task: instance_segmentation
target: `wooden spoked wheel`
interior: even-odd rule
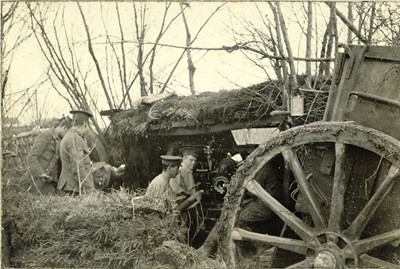
[[[400,268],[399,254],[400,232],[400,141],[379,131],[348,122],[318,122],[284,131],[252,152],[233,177],[225,200],[219,227],[221,239],[220,249],[229,265],[242,268],[246,267],[242,261],[245,242],[254,242],[272,247],[277,250],[268,263],[274,267],[299,268],[340,268],[363,267]],[[249,193],[257,197],[284,222],[282,235],[264,234],[238,227],[239,215],[244,198]],[[256,174],[269,162],[277,158],[282,158],[289,169],[289,173],[297,190],[291,192],[292,205],[277,200],[254,179]],[[277,260],[283,261],[277,266]]]

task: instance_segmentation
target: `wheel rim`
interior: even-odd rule
[[[233,177],[225,201],[221,219],[220,233],[222,237],[223,247],[222,252],[230,265],[236,267],[238,263],[237,250],[237,242],[250,240],[261,242],[302,255],[304,259],[292,265],[294,267],[303,267],[322,266],[336,268],[342,268],[352,265],[357,265],[361,259],[363,264],[371,266],[399,267],[397,265],[369,255],[370,251],[396,240],[400,240],[400,228],[397,224],[388,231],[383,232],[364,238],[360,237],[366,226],[394,185],[395,179],[399,178],[400,156],[400,142],[394,138],[372,129],[348,122],[320,122],[301,127],[297,127],[281,133],[279,136],[258,147],[246,160],[244,164]],[[381,157],[391,165],[383,179],[368,201],[356,215],[348,226],[342,227],[341,223],[345,205],[345,190],[349,183],[343,168],[346,162],[344,157],[350,146],[364,149]],[[267,163],[281,154],[289,166],[303,196],[305,196],[309,204],[309,213],[312,219],[312,226],[307,224],[279,202],[267,192],[253,179],[258,171]],[[294,148],[315,143],[333,143],[335,155],[332,192],[328,216],[324,216],[321,204],[312,190]],[[236,227],[240,207],[246,190],[261,199],[294,232],[298,238],[289,238],[266,235],[255,233]]]

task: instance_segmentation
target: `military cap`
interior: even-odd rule
[[[94,116],[89,112],[81,110],[72,110],[69,112],[73,115],[73,119],[81,118],[82,119],[86,119],[86,120]]]
[[[186,147],[181,149],[182,155],[183,156],[185,156],[190,155],[195,157],[198,158],[198,154],[194,148],[190,147]]]
[[[182,157],[178,156],[166,155],[161,155],[162,163],[163,165],[174,166],[179,166],[182,160]]]
[[[99,162],[95,162],[92,166],[93,171],[99,170],[99,169],[103,168],[106,164],[105,162],[101,161]]]

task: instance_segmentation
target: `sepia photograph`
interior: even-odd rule
[[[396,1],[144,1],[5,1],[1,5],[1,268],[54,268],[167,269],[333,268],[400,268],[400,2]]]

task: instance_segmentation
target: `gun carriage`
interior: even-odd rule
[[[230,266],[243,268],[250,258],[255,259],[260,257],[260,253],[248,253],[249,242],[272,247],[267,264],[260,262],[259,266],[294,268],[347,268],[351,267],[384,268],[399,268],[400,218],[400,140],[400,48],[366,46],[342,46],[346,49],[337,56],[327,105],[323,121],[292,128],[281,133],[260,146],[248,156],[245,162],[234,175],[227,193],[221,216],[222,223],[219,228],[222,239],[221,250]],[[238,227],[238,218],[245,196],[250,193],[255,196],[271,209],[281,221],[282,225],[278,233],[262,233]],[[285,195],[282,200],[276,199],[254,179],[263,166],[279,158],[286,167],[279,175]]]

